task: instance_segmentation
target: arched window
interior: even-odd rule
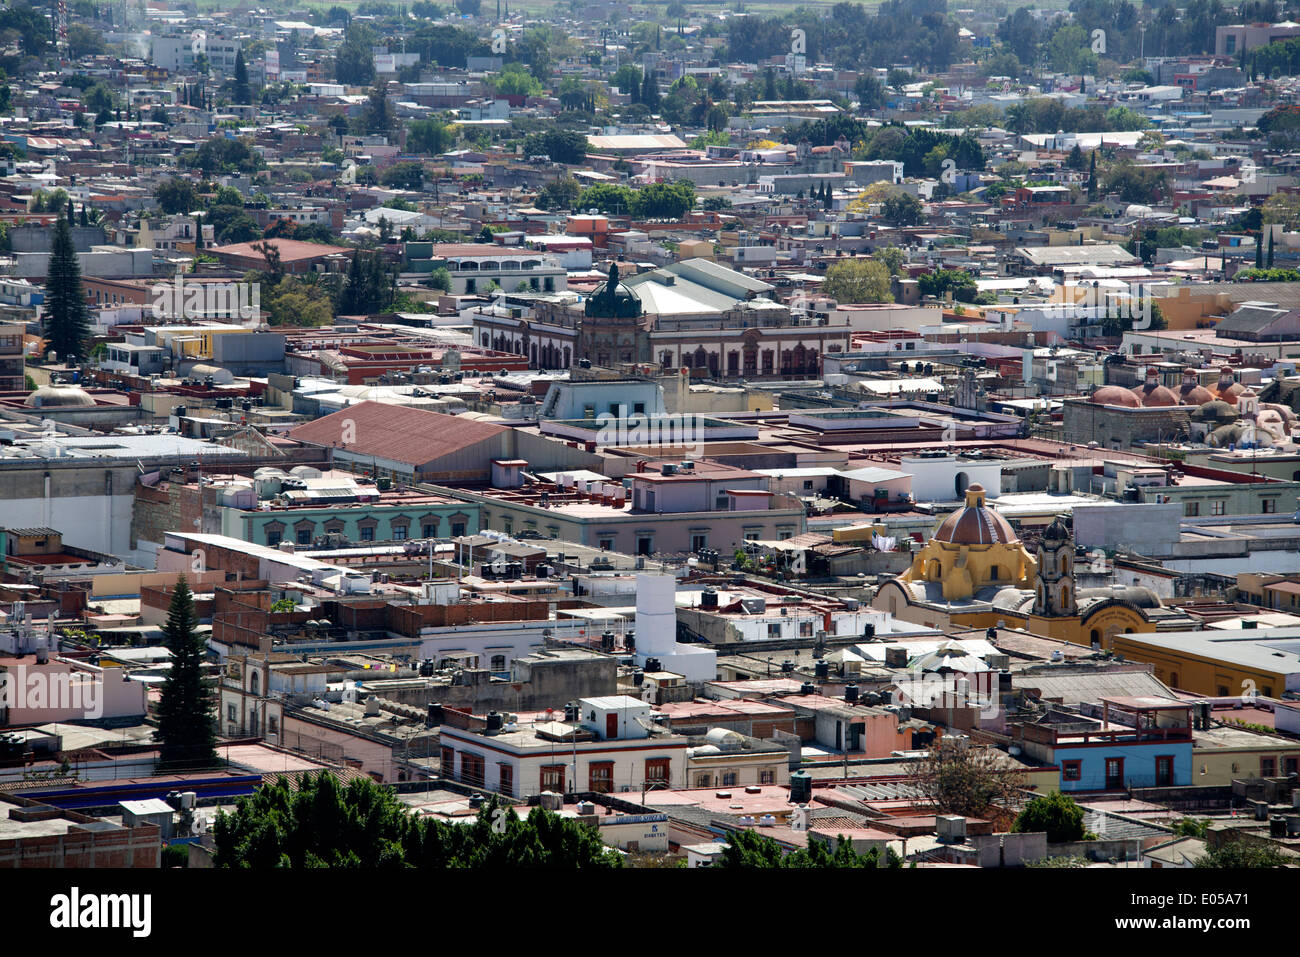
[[[999,566],[995,564],[990,567],[990,572],[989,576],[991,581],[998,581],[1000,578],[1000,573],[1001,571]]]
[[[250,693],[255,694],[253,695],[259,694],[259,684],[260,680],[258,672],[255,670],[251,672],[250,683]]]

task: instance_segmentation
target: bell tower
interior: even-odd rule
[[[1035,594],[1034,613],[1042,617],[1071,617],[1077,615],[1077,605],[1075,597],[1074,565],[1075,549],[1071,534],[1058,516],[1046,529],[1038,547],[1037,557],[1038,570],[1035,579]]]

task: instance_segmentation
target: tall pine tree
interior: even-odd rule
[[[61,361],[76,363],[85,355],[90,332],[90,319],[82,283],[80,267],[68,219],[60,216],[56,221],[46,283],[46,311],[44,335],[50,348],[58,354]]]
[[[236,55],[233,95],[236,103],[241,104],[249,104],[252,100],[252,92],[247,69],[242,49]]]
[[[1267,269],[1274,269],[1274,238],[1273,231],[1270,229],[1267,253]]]
[[[156,735],[161,743],[158,770],[206,768],[215,765],[218,758],[213,727],[214,694],[210,683],[201,675],[205,654],[205,641],[198,633],[193,597],[186,580],[183,576],[178,579],[169,607],[168,618],[163,630],[165,646],[171,654],[171,666],[163,685],[158,711],[158,728]]]

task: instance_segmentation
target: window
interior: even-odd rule
[[[697,774],[695,787],[700,788],[707,788],[712,786],[712,778],[710,773],[703,773],[701,774]]]
[[[1260,757],[1260,777],[1274,777],[1276,774],[1276,757]]]
[[[235,704],[228,704],[228,720],[233,722],[237,720],[237,708]]]
[[[312,535],[311,530],[305,528],[297,531],[297,544],[302,545],[311,545]]]
[[[645,770],[645,786],[658,785],[668,786],[669,782],[671,762],[666,758],[646,759]]]
[[[483,756],[466,752],[461,752],[461,771],[460,780],[464,783],[478,787],[484,787],[484,768],[485,762]]]
[[[565,792],[565,775],[566,769],[565,765],[548,765],[540,767],[540,790],[561,793]]]
[[[610,793],[613,789],[613,762],[594,762],[589,765],[589,790],[595,793]]]
[[[408,526],[404,524],[392,525],[392,536],[394,540],[405,540],[408,536]]]
[[[653,552],[653,541],[651,537],[646,536],[642,536],[637,538],[637,554],[643,556],[650,556]]]
[[[1171,756],[1157,756],[1155,760],[1155,783],[1157,787],[1169,787],[1173,785],[1173,778],[1174,758]]]
[[[1062,781],[1080,781],[1082,776],[1081,771],[1081,761],[1076,760],[1072,761],[1062,761]]]
[[[779,639],[781,636],[781,627],[780,623],[769,623],[767,626],[767,637],[770,639]]]
[[[281,541],[281,534],[278,532],[267,532],[267,545],[270,547],[277,547]]]
[[[1124,781],[1123,772],[1124,762],[1124,758],[1105,758],[1105,789],[1117,789],[1123,787]]]
[[[1199,503],[1194,501],[1187,501],[1184,506],[1184,513],[1186,517],[1199,516]]]
[[[464,522],[454,522],[451,526],[451,537],[461,537],[465,535],[466,531],[466,526]]]
[[[498,767],[499,771],[499,781],[498,788],[499,792],[507,796],[513,796],[513,767],[504,763],[499,763]]]
[[[1295,757],[1286,757],[1283,762],[1284,766],[1284,773],[1287,775],[1296,774],[1300,768],[1300,760]]]
[[[1261,512],[1267,514],[1276,513],[1276,499],[1267,498],[1261,500]]]
[[[607,551],[613,550],[614,546],[614,540],[611,538],[602,538],[598,540],[598,545],[600,550]]]
[[[695,534],[691,536],[691,552],[698,553],[708,548],[707,534]]]
[[[812,637],[814,633],[814,623],[810,621],[801,621],[799,624],[799,629],[800,637]]]
[[[809,491],[813,490],[813,484],[814,484],[812,480],[805,480],[803,483],[803,488],[805,491]]]
[[[1226,501],[1221,499],[1211,500],[1210,507],[1211,505],[1211,515],[1216,516],[1225,515]]]
[[[433,538],[437,537],[437,525],[430,523],[425,523],[422,527],[422,538]]]
[[[494,655],[491,659],[491,665],[490,670],[494,672],[500,672],[506,670],[506,655]]]
[[[724,771],[722,775],[722,786],[727,787],[733,787],[737,785],[737,772],[733,771]]]
[[[763,769],[759,771],[759,783],[762,785],[770,785],[775,783],[775,771],[771,769]]]

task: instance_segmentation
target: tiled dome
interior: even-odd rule
[[[933,536],[934,541],[959,545],[1013,544],[1019,541],[1017,536],[1007,521],[993,509],[985,505],[985,489],[980,484],[972,484],[966,491],[966,505],[950,514],[940,525]]]

